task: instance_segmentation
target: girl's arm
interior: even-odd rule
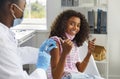
[[[77,61],[76,66],[78,70],[78,71],[83,72],[84,72],[84,71],[86,68],[88,64],[91,54],[92,53],[88,53],[82,62],[78,62]]]
[[[64,43],[62,43],[63,52],[60,54],[60,45],[57,43],[58,48],[52,50],[51,53],[51,68],[53,79],[61,79],[62,75],[63,75],[64,69],[66,58],[66,57],[69,53],[72,47],[72,42],[71,41],[67,39],[67,40],[64,41]]]
[[[88,42],[88,52],[86,56],[82,62],[78,62],[77,61],[76,66],[78,70],[78,71],[83,72],[84,72],[84,71],[86,68],[89,62],[90,57],[92,52],[93,52],[95,47],[94,43],[96,39],[92,39],[94,40]]]

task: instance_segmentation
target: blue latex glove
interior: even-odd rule
[[[46,40],[45,40],[41,45],[39,49],[39,51],[43,51],[41,52],[45,51],[46,53],[50,53],[50,52],[53,48],[57,48],[56,43],[57,42],[50,38]]]
[[[51,57],[48,53],[44,52],[39,52],[38,58],[36,66],[37,68],[41,68],[45,70],[46,71],[50,64],[50,59]]]
[[[45,70],[47,70],[47,69],[50,64],[50,59],[51,57],[49,53],[52,49],[57,47],[56,44],[56,42],[52,39],[48,39],[46,40],[42,43],[42,44],[39,49],[38,58],[37,65],[36,63],[37,68],[41,68]]]

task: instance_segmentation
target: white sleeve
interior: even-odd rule
[[[20,57],[15,53],[17,53],[16,49],[18,48],[16,47],[14,47],[10,45],[3,46],[3,44],[1,45],[0,43],[0,79],[47,79],[46,72],[42,69],[37,69],[30,74],[30,75],[25,72],[27,71],[24,71],[22,65]]]
[[[31,73],[30,77],[34,79],[47,79],[46,72],[42,69],[39,68],[37,69],[32,73]]]
[[[32,48],[27,47],[29,48],[24,47],[26,48],[20,48],[20,51],[19,49],[14,41],[13,37],[12,37],[8,31],[7,32],[5,28],[5,33],[3,28],[2,30],[0,26],[0,37],[1,35],[0,40],[0,79],[47,79],[45,71],[42,69],[37,69],[31,74],[30,75],[25,72],[27,71],[24,71],[22,66],[23,60],[21,62],[21,60],[23,57],[25,62],[23,63],[31,63],[29,62],[35,63],[37,59],[38,49]],[[24,58],[27,57],[26,59]],[[33,55],[35,56],[32,56]],[[30,61],[27,61],[28,60]]]
[[[20,57],[22,61],[22,64],[36,64],[38,56],[38,52],[39,52],[38,48],[29,47],[25,46],[27,47],[18,47],[18,54]]]

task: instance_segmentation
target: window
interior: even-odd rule
[[[21,25],[20,24],[20,28],[30,29],[45,30],[47,29],[46,18],[46,0],[26,0],[27,3],[26,6],[24,13],[24,18]]]

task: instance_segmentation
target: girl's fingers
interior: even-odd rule
[[[64,42],[65,41],[61,38],[59,38],[62,45]]]
[[[96,40],[96,38],[95,38],[91,40],[91,42],[95,42]],[[90,40],[89,41],[90,43]]]
[[[59,37],[61,44],[65,43],[71,46],[73,45],[73,42],[69,39],[64,40],[60,38]]]
[[[96,38],[92,39],[92,42],[95,42],[96,40]]]

